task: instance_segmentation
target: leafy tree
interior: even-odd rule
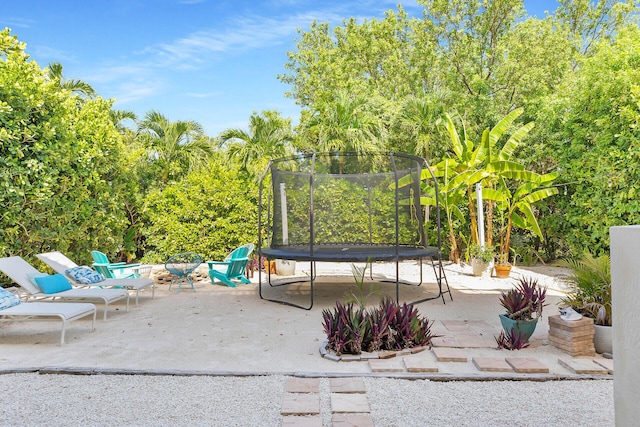
[[[582,254],[587,246],[593,254],[601,254],[609,250],[609,230],[610,226],[640,223],[640,203],[637,196],[640,192],[640,177],[636,166],[640,161],[640,135],[638,126],[640,114],[638,81],[640,81],[640,55],[640,30],[637,25],[631,25],[620,32],[612,44],[602,40],[595,47],[593,55],[584,61],[572,79],[567,79],[556,95],[550,98],[545,110],[541,114],[548,119],[546,123],[552,136],[546,147],[548,157],[553,157],[561,169],[566,195],[558,198],[556,210],[562,215],[562,220],[551,223],[554,234],[562,237],[574,254]]]
[[[439,148],[437,144],[437,127],[443,112],[442,99],[437,96],[427,97],[426,95],[420,98],[412,96],[407,98],[402,105],[400,112],[396,117],[396,126],[398,126],[398,133],[409,137],[408,139],[415,144],[414,148],[415,154],[423,156],[428,159],[432,157],[431,154],[434,147]]]
[[[137,115],[133,111],[129,110],[122,110],[112,109],[110,113],[110,117],[112,121],[120,133],[126,135],[128,130],[129,130],[123,122],[127,120],[134,122],[137,120]]]
[[[376,151],[382,148],[382,140],[378,137],[380,129],[376,117],[368,110],[369,105],[366,98],[361,95],[351,95],[343,91],[337,93],[336,98],[329,101],[316,103],[311,113],[301,125],[304,143],[298,145],[305,151],[335,152],[346,151]]]
[[[542,175],[527,171],[501,171],[498,185],[494,188],[483,191],[483,196],[497,202],[497,206],[501,215],[500,242],[499,262],[504,265],[509,261],[512,231],[514,226],[534,233],[541,239],[544,239],[533,209],[533,204],[558,193],[558,189],[549,185],[558,177],[557,173],[553,173]]]
[[[555,17],[568,31],[576,53],[581,56],[590,56],[599,41],[611,41],[620,29],[626,25],[629,15],[637,10],[637,0],[631,0],[621,1],[617,0],[558,0],[560,6],[556,12]]]
[[[343,92],[365,96],[379,96],[385,99],[403,99],[406,95],[417,92],[411,86],[415,81],[412,68],[407,66],[406,60],[412,48],[408,18],[403,9],[399,7],[398,12],[388,11],[383,20],[372,19],[359,22],[355,18],[345,19],[342,26],[337,26],[331,31],[328,23],[313,22],[309,31],[299,31],[300,37],[297,42],[297,51],[288,53],[289,59],[285,67],[289,73],[278,76],[280,80],[290,85],[292,90],[287,94],[303,107],[313,107],[316,103],[325,102],[335,99],[338,93]],[[422,53],[427,56],[428,51]]]
[[[48,78],[46,73],[24,52],[26,46],[7,30],[0,31],[0,185],[3,189],[0,199],[3,209],[0,219],[0,254],[27,256],[50,249],[65,251],[77,260],[87,260],[91,249],[99,247],[107,251],[115,250],[120,246],[122,233],[126,224],[122,209],[120,189],[121,164],[119,154],[121,147],[120,137],[109,118],[111,102],[96,98],[77,104],[77,98]]]
[[[585,44],[613,35],[633,10],[633,0],[615,3],[611,0],[600,0],[595,6],[588,0],[575,2],[561,1],[556,15],[543,19],[525,18],[522,0],[498,0],[487,2],[475,0],[419,0],[424,9],[421,19],[409,17],[400,6],[397,11],[388,11],[383,19],[358,21],[352,18],[331,29],[328,23],[314,22],[308,31],[300,31],[296,52],[288,52],[287,73],[278,77],[292,89],[286,94],[311,112],[323,111],[342,92],[377,100],[385,100],[379,109],[372,111],[387,139],[406,151],[423,154],[425,140],[440,141],[438,132],[433,125],[421,133],[420,140],[407,143],[406,120],[400,120],[410,99],[436,99],[442,111],[457,111],[472,127],[467,129],[473,139],[484,129],[493,127],[500,119],[519,106],[524,106],[527,113],[533,119],[547,96],[555,91],[585,51]],[[413,126],[422,126],[419,117]],[[535,142],[542,144],[543,138],[535,138]],[[444,150],[435,149],[439,156]]]

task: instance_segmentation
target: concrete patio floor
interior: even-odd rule
[[[59,329],[57,322],[14,322],[0,326],[0,370],[58,370],[227,373],[233,374],[340,375],[364,374],[411,375],[434,378],[517,377],[524,375],[542,377],[570,377],[583,374],[584,370],[575,371],[576,359],[549,344],[547,317],[557,313],[563,285],[560,279],[567,271],[554,267],[515,268],[511,276],[530,275],[549,287],[547,306],[532,338],[530,347],[519,351],[497,350],[494,338],[501,330],[498,314],[502,312],[498,299],[500,291],[513,286],[513,280],[471,276],[469,266],[446,265],[446,270],[453,298],[437,299],[418,304],[420,313],[434,322],[432,330],[441,337],[433,340],[434,349],[381,361],[336,362],[320,356],[320,346],[325,339],[321,324],[321,313],[355,287],[349,264],[318,264],[319,277],[315,287],[315,305],[310,311],[262,300],[258,296],[257,275],[252,279],[253,283],[232,288],[213,284],[206,278],[195,283],[195,291],[183,286],[181,291],[169,290],[166,282],[159,283],[154,300],[149,293],[142,293],[139,307],[132,306],[128,312],[116,304],[107,321],[98,321],[94,332],[90,331],[90,321],[76,321],[68,328],[65,346],[56,345]],[[286,287],[263,289],[263,294],[305,304],[308,299],[308,283]],[[432,269],[425,268],[426,283],[420,287],[401,286],[400,302],[416,300],[436,291]],[[499,369],[508,358],[530,358],[545,369]],[[401,264],[401,277],[418,280],[419,270],[415,261]],[[594,371],[598,375],[610,376],[610,360],[598,356],[587,359],[603,363]],[[375,264],[374,275],[392,276],[395,270],[394,264]],[[395,296],[395,284],[374,283],[375,291],[391,296]],[[296,274],[304,276],[309,264],[298,263]],[[478,366],[478,361],[489,364],[493,359],[497,366]],[[368,301],[375,305],[378,297],[373,295]],[[162,272],[158,266],[154,275]]]

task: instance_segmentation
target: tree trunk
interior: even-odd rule
[[[480,245],[478,231],[477,216],[475,206],[473,202],[473,194],[472,187],[468,187],[467,190],[468,199],[468,203],[470,218],[470,225],[471,239],[472,243]]]
[[[493,229],[494,207],[494,203],[492,200],[488,200],[486,210],[486,229],[485,238],[487,246],[493,246]]]

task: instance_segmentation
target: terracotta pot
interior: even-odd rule
[[[265,270],[267,273],[276,274],[276,261],[274,260],[272,261],[264,261]]]
[[[509,278],[511,269],[512,265],[497,264],[494,267],[496,277],[501,278]]]

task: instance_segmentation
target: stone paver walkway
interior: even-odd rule
[[[402,373],[444,374],[463,371],[463,375],[538,375],[550,373],[549,367],[535,357],[524,357],[515,352],[496,352],[496,356],[478,356],[473,354],[483,349],[497,349],[495,338],[500,331],[484,321],[441,321],[433,332],[440,336],[432,339],[432,346],[396,352],[383,352],[367,354],[363,356],[336,356],[321,347],[321,356],[339,363],[366,363],[371,373],[395,375]],[[329,402],[322,402],[319,390],[320,378],[289,378],[286,383],[281,412],[283,417],[282,426],[323,426],[323,417],[330,417],[332,426],[374,426],[363,378],[353,377],[329,378]],[[613,360],[581,356],[576,358],[568,354],[557,359],[557,364],[572,374],[585,375],[601,375],[610,377],[613,373]],[[532,340],[531,347],[538,347],[543,344],[540,340]],[[451,368],[458,365],[458,370]]]
[[[355,426],[364,427],[373,426],[373,420],[370,414],[370,409],[366,393],[366,389],[362,378],[330,378],[330,396],[331,422],[334,427],[343,426]],[[314,427],[323,425],[322,418],[318,378],[289,378],[285,384],[285,392],[281,412],[283,418],[281,426],[294,427]]]

